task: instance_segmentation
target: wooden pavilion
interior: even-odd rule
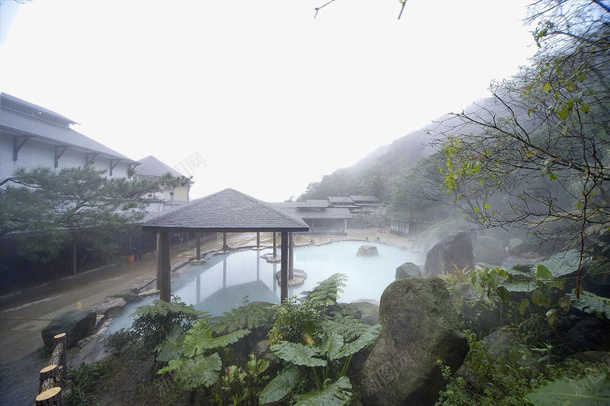
[[[157,282],[160,292],[160,300],[171,301],[171,288],[170,237],[171,233],[176,232],[279,232],[281,236],[281,301],[286,300],[288,293],[288,287],[289,233],[309,231],[309,227],[300,217],[284,211],[277,207],[232,189],[227,189],[208,196],[195,200],[181,207],[146,222],[142,227],[142,231],[151,231],[157,233]]]

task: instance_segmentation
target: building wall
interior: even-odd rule
[[[54,168],[55,162],[55,146],[31,139],[27,141],[18,153],[18,160],[13,162],[13,136],[2,135],[0,138],[0,178],[10,177],[17,168],[22,168],[30,169],[38,167],[47,167]],[[58,161],[58,169],[83,166],[86,162],[86,153],[68,148]],[[106,175],[110,177],[110,159],[97,156],[94,161],[95,168],[106,171]],[[126,162],[120,162],[113,170],[112,177],[127,177],[128,165]]]

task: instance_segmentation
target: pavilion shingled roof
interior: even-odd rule
[[[159,231],[171,229],[177,231],[233,232],[274,231],[305,232],[309,230],[309,226],[299,217],[274,206],[233,189],[227,189],[208,196],[195,200],[177,209],[143,223],[142,230]]]

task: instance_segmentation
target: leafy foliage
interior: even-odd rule
[[[197,320],[182,337],[176,337],[177,328],[161,346],[160,353],[166,360],[169,354],[176,355],[173,359],[169,360],[169,364],[157,372],[161,374],[171,372],[182,388],[188,390],[196,389],[202,386],[208,387],[215,383],[219,376],[222,366],[222,362],[217,352],[210,354],[213,350],[230,345],[249,334],[250,330],[237,330],[225,335],[213,337],[211,329],[205,320]]]
[[[174,178],[169,174],[156,180],[129,179],[106,176],[105,171],[95,169],[91,163],[82,167],[64,168],[57,171],[47,167],[40,167],[29,170],[22,168],[17,169],[12,177],[2,181],[8,185],[0,190],[0,235],[17,231],[35,234],[38,238],[20,240],[20,254],[33,261],[47,261],[58,256],[61,249],[69,245],[75,258],[78,245],[86,243],[89,251],[98,253],[101,257],[113,255],[117,247],[112,238],[129,223],[142,219],[146,208],[154,199],[154,194],[172,188],[189,180],[185,178]],[[73,272],[76,273],[76,262],[73,262]]]
[[[325,280],[318,283],[316,287],[311,292],[305,292],[306,299],[326,307],[335,305],[339,297],[339,293],[343,293],[343,287],[346,287],[345,282],[348,277],[344,274],[339,274],[339,273],[331,276]]]
[[[177,296],[173,296],[172,301],[168,302],[160,300],[155,300],[152,305],[139,306],[134,312],[134,322],[130,328],[137,336],[141,337],[145,348],[149,351],[157,349],[167,338],[177,325],[179,332],[184,332],[191,328],[194,322],[201,318],[210,317],[206,313],[196,310],[192,305],[188,305],[180,300]]]
[[[221,316],[216,317],[210,320],[210,326],[215,334],[227,333],[234,330],[241,329],[271,328],[273,318],[276,312],[272,306],[267,306],[256,303],[249,303],[233,309],[229,312],[226,312]]]

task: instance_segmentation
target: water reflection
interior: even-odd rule
[[[247,302],[259,301],[279,303],[280,292],[274,276],[280,269],[280,263],[269,263],[260,257],[272,250],[267,250],[246,250],[215,256],[200,264],[190,264],[181,270],[181,274],[172,280],[172,293],[188,304],[193,304],[197,309],[219,315]],[[379,252],[379,256],[369,258],[357,257],[356,252],[363,242],[345,241],[321,246],[300,247],[294,250],[294,267],[305,271],[309,276],[303,285],[289,289],[288,296],[298,296],[301,292],[313,289],[317,283],[336,273],[343,273],[348,275],[347,285],[340,295],[340,301],[347,302],[360,299],[369,299],[378,300],[386,286],[394,280],[396,267],[406,262],[423,263],[419,254],[382,244],[376,244]],[[123,314],[112,323],[109,329],[115,331],[130,324],[132,319],[128,316],[138,306],[153,302],[154,297],[125,308]]]

